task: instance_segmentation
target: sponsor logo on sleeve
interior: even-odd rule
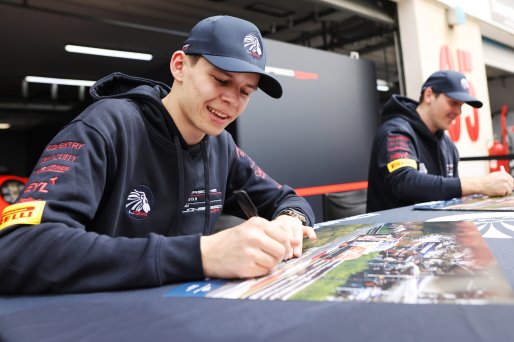
[[[399,168],[410,167],[416,169],[417,169],[417,163],[415,160],[411,159],[398,159],[388,163],[387,166],[390,173],[394,172],[396,170],[401,169]]]
[[[61,165],[55,164],[51,164],[53,165],[44,166],[33,172],[36,174],[41,174],[39,173],[49,172],[62,173],[66,172],[70,170],[70,167],[68,166]]]
[[[450,163],[449,162],[446,166],[447,170],[447,176],[450,177],[454,177],[454,164]]]
[[[428,171],[425,164],[420,162],[419,165],[419,173],[424,174],[428,174]]]
[[[404,151],[402,152],[407,153],[411,150],[410,149],[411,140],[407,137],[399,135],[395,136],[388,136],[387,139],[387,150],[392,153],[392,152],[397,151]],[[393,159],[398,159],[396,158],[390,158]]]
[[[23,191],[23,195],[27,195],[31,193],[46,194],[55,186],[56,186],[58,178],[56,175],[55,177],[49,178],[48,181],[34,182],[31,183],[27,185],[26,186]]]
[[[84,146],[85,144],[83,143],[71,141],[67,141],[59,143],[53,144],[48,145],[45,149],[47,151],[55,151],[64,149],[81,150]]]
[[[77,159],[78,158],[76,155],[64,153],[60,153],[58,154],[53,154],[46,156],[41,157],[39,161],[38,160],[38,164],[43,164],[50,161],[51,162],[62,162],[60,161],[74,163]]]
[[[18,203],[7,207],[3,210],[0,223],[0,230],[1,230],[10,226],[20,224],[26,224],[35,225],[41,223],[43,213],[46,203],[45,201],[34,201],[32,202]]]

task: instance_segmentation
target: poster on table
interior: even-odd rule
[[[164,295],[168,297],[176,296],[260,300],[335,301],[384,302],[419,304],[449,303],[454,304],[491,304],[514,303],[514,296],[509,284],[501,272],[493,255],[473,222],[413,222],[374,224],[340,224],[324,225],[316,230],[318,239],[314,242],[306,241],[303,256],[282,263],[269,275],[247,280],[229,280],[209,279],[177,285]]]
[[[413,208],[416,210],[451,210],[474,211],[514,211],[514,196],[494,197],[478,194],[471,195],[444,201],[434,201],[415,204]]]

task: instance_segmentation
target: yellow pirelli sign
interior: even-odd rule
[[[415,160],[411,159],[396,159],[396,160],[389,162],[387,165],[389,172],[391,173],[398,169],[405,167],[409,167],[413,168],[417,170],[417,163]]]
[[[10,226],[20,224],[28,224],[33,225],[41,223],[43,213],[46,202],[44,201],[33,201],[31,202],[19,203],[11,205],[5,208],[2,213],[0,224],[0,230],[1,230]]]

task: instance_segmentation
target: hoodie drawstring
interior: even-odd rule
[[[204,215],[205,213],[204,220],[204,235],[208,235],[211,233],[210,224],[210,196],[209,167],[209,159],[207,151],[207,141],[203,140],[201,143],[202,154],[204,165],[204,176],[205,184],[204,182],[205,192],[205,210]]]
[[[184,199],[185,195],[184,192],[185,182],[184,167],[184,163],[182,151],[180,141],[178,136],[174,136],[173,140],[177,151],[178,167],[179,180],[178,183],[178,199],[176,227],[182,232],[181,225],[182,212],[185,206]],[[173,227],[169,228],[173,230]]]

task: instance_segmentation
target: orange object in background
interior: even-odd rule
[[[489,148],[488,152],[489,156],[500,156],[508,154],[508,146],[501,143],[496,139],[495,139],[492,146]],[[510,174],[509,165],[509,160],[489,160],[489,172],[501,171],[501,166],[503,166],[506,172]]]
[[[29,179],[25,177],[21,177],[13,175],[0,175],[0,214],[4,208],[14,203],[18,196],[21,192]]]
[[[501,139],[501,143],[495,138],[492,145],[488,151],[489,156],[497,156],[508,155],[509,151],[507,140],[507,131],[506,118],[508,109],[508,105],[503,105],[500,114]],[[491,172],[500,171],[502,166],[507,173],[510,173],[509,160],[505,159],[506,160],[490,160],[489,171]]]

